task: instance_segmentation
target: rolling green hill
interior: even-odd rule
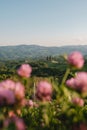
[[[73,51],[79,51],[83,53],[85,55],[87,55],[87,45],[75,46],[70,46],[54,47],[47,47],[35,45],[19,45],[15,46],[0,46],[0,60],[6,60],[17,59],[32,58],[36,59],[37,58],[42,58],[48,56],[55,56],[63,54],[72,52]]]

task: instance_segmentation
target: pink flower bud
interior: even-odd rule
[[[30,99],[27,103],[28,106],[33,107],[34,106],[34,102],[31,100]]]
[[[67,60],[69,64],[77,68],[78,69],[82,68],[84,64],[84,59],[81,53],[77,51],[76,51],[72,53],[68,56]]]
[[[82,92],[83,92],[87,91],[87,72],[78,72],[75,78],[75,85],[76,89]]]
[[[52,88],[51,84],[46,81],[40,81],[37,86],[36,95],[38,99],[43,101],[47,101],[51,99],[52,92]]]
[[[20,75],[22,77],[26,77],[26,78],[30,77],[32,70],[31,66],[28,64],[22,64],[18,70],[17,71],[18,75]]]
[[[80,98],[76,97],[77,98],[73,98],[72,101],[75,105],[80,106],[82,106],[80,107],[84,106],[84,100]]]
[[[29,108],[38,107],[38,104],[32,100],[30,99],[28,100],[27,101],[26,106],[31,107]]]
[[[75,79],[74,78],[70,78],[72,79],[68,79],[66,82],[66,85],[70,87],[71,88],[75,88]]]
[[[70,87],[71,88],[75,89],[81,92],[87,92],[87,72],[78,72],[75,78],[72,78],[66,81],[66,85]]]

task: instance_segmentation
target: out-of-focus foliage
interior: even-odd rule
[[[71,79],[72,76],[75,80],[79,77],[78,76],[77,72],[83,71],[87,71],[86,62],[87,62],[85,59],[84,67],[79,70],[73,66],[70,66],[66,58],[66,60],[61,56],[57,57],[53,57],[49,56],[41,60],[36,60],[36,61],[25,59],[27,60],[0,61],[0,129],[3,130],[58,130],[68,130],[66,129],[73,130],[87,130],[87,92],[85,88],[85,93],[78,91],[79,90],[74,88],[76,87],[80,89],[81,89],[83,84],[82,83],[83,81],[79,82],[79,84],[74,84],[74,87],[69,87],[69,83],[67,84],[66,85],[66,80]],[[32,73],[29,70],[28,73],[31,73],[31,77],[30,78],[30,74],[26,77],[26,69],[21,68],[20,66],[22,64],[26,64],[32,66]],[[25,77],[21,73],[17,76],[17,71],[20,67],[20,71],[24,71]],[[15,102],[12,102],[11,97],[10,99],[12,92],[15,100]],[[85,80],[85,86],[87,89],[87,85]]]

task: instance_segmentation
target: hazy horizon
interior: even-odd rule
[[[28,45],[32,46],[36,46],[49,47],[63,47],[76,46],[85,46],[86,45],[87,47],[87,44],[83,44],[79,45],[75,44],[77,45],[68,44],[70,45],[52,45],[48,46],[50,45],[45,45],[33,44],[11,44],[7,45],[0,45],[0,47],[13,46],[28,46],[26,45],[30,46]]]
[[[15,45],[27,44],[29,45],[31,44],[45,46],[56,46],[75,45],[87,45],[87,9],[86,4],[87,6],[87,0],[81,1],[83,0],[72,0],[74,1],[69,0],[63,1],[65,0],[45,0],[43,1],[39,0],[35,1],[37,0],[30,1],[32,0],[14,0],[16,1],[8,0],[4,0],[0,2],[0,46]]]

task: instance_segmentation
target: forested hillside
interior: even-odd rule
[[[33,45],[19,45],[17,46],[1,46],[0,49],[0,59],[8,60],[19,59],[31,58],[31,59],[33,58],[34,59],[38,58],[36,59],[40,58],[40,59],[45,57],[48,56],[55,56],[67,53],[67,54],[73,51],[78,51],[82,52],[83,55],[87,55],[87,46],[85,45],[81,46],[83,45],[77,46],[69,46],[53,47],[48,47]]]

